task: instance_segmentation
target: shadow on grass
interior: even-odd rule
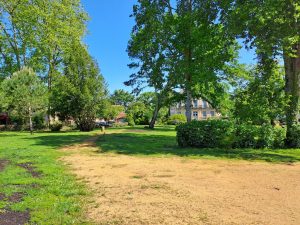
[[[85,134],[77,134],[65,132],[60,132],[62,133],[42,133],[35,135],[23,138],[26,139],[34,140],[34,144],[32,145],[46,146],[55,148],[59,148],[67,145],[71,145],[79,143],[91,137],[91,135]]]
[[[223,158],[232,159],[255,160],[261,160],[269,162],[283,162],[288,163],[300,161],[300,150],[269,150],[247,149],[210,149],[188,148],[181,148],[177,146],[175,136],[165,135],[157,135],[151,132],[145,134],[137,133],[119,133],[107,134],[99,138],[97,143],[100,148],[102,153],[111,152],[119,154],[132,155],[171,155],[183,157],[202,158]]]

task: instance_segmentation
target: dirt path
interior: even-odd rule
[[[191,160],[178,157],[167,158],[136,157],[121,155],[96,153],[100,150],[95,146],[96,136],[82,144],[64,148],[63,150],[72,153],[62,159],[71,167],[78,178],[85,181],[94,194],[93,202],[87,208],[88,217],[98,224],[120,224],[124,225],[147,224],[162,224],[175,225],[188,224],[192,225],[201,224],[213,224],[217,225],[226,224],[248,225],[252,224],[263,225],[300,225],[300,164],[286,165],[239,161],[205,160]]]

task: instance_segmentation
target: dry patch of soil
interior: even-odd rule
[[[87,215],[98,224],[120,224],[124,225],[149,224],[181,225],[185,224],[240,225],[296,225],[300,224],[300,164],[287,165],[237,161],[207,160],[194,160],[177,157],[169,158],[136,157],[112,154],[96,154],[98,149],[94,143],[97,137],[93,137],[84,144],[66,147],[63,150],[71,153],[62,159],[70,166],[79,179],[85,181],[94,194],[93,199],[87,208]]]
[[[30,173],[32,177],[40,178],[42,174],[39,172],[34,169],[36,169],[33,165],[33,163],[29,162],[25,163],[17,164],[18,166],[23,168],[24,169],[29,173]]]
[[[0,225],[21,225],[28,224],[30,217],[30,215],[28,211],[22,212],[17,212],[9,210],[6,210],[0,214]]]

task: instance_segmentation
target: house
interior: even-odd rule
[[[126,121],[127,116],[125,112],[123,112],[119,113],[119,115],[115,118],[115,122],[118,123],[125,123]]]
[[[197,120],[205,120],[209,118],[220,118],[221,116],[221,114],[216,111],[209,103],[204,100],[200,99],[194,99],[192,103],[192,109],[191,111],[192,115],[192,119]],[[181,114],[185,115],[186,114],[185,105],[181,102],[180,102],[170,108],[170,115]]]

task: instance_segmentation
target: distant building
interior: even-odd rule
[[[192,115],[192,119],[197,120],[205,120],[209,118],[220,118],[221,116],[221,114],[219,113],[207,102],[201,99],[197,99],[199,100],[193,100],[192,105],[192,109],[191,111]],[[180,102],[170,108],[170,113],[171,115],[180,114],[186,115],[185,105],[181,102]]]
[[[126,121],[127,116],[125,112],[123,112],[119,113],[119,115],[115,118],[115,122],[118,123],[125,123]]]

